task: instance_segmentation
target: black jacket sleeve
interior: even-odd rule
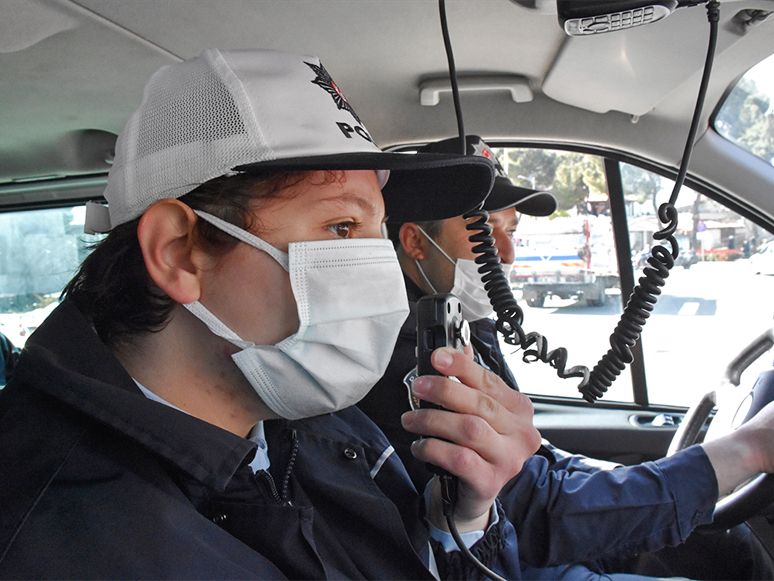
[[[0,387],[6,384],[11,378],[17,361],[19,356],[20,350],[12,344],[10,340],[0,332]]]

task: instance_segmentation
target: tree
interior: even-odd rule
[[[760,90],[755,81],[743,77],[729,95],[718,114],[716,119],[715,126],[722,135],[764,160],[771,163],[774,156],[774,111],[772,111],[770,96]]]
[[[621,173],[624,191],[628,194],[636,196],[636,202],[643,203],[649,199],[653,202],[654,213],[657,213],[658,207],[657,195],[663,188],[664,178],[654,173],[629,164],[621,164]]]
[[[574,208],[581,214],[588,213],[587,202],[590,189],[603,193],[607,192],[605,176],[601,158],[580,153],[541,149],[523,148],[496,149],[495,152],[512,180],[518,185],[551,191],[557,199],[559,214]]]
[[[556,169],[560,162],[558,152],[542,149],[520,148],[502,150],[508,156],[504,165],[511,179],[518,185],[540,189],[549,189],[553,183]]]

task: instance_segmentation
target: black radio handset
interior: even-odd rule
[[[443,375],[432,366],[432,353],[439,348],[448,346],[463,352],[466,346],[470,344],[470,330],[468,322],[463,317],[461,304],[458,298],[449,292],[421,297],[417,303],[417,376],[430,375]],[[442,510],[445,517],[452,522],[449,526],[452,531],[453,518],[457,495],[458,479],[447,471],[427,462],[427,469],[438,476],[441,489]],[[414,399],[414,407],[444,409],[440,405]]]
[[[462,316],[461,302],[451,293],[443,293],[421,297],[417,303],[417,345],[416,349],[417,369],[417,376],[430,375],[443,375],[433,367],[431,360],[433,352],[438,348],[447,346],[464,352],[464,348],[470,343],[470,331],[468,322]],[[428,408],[445,409],[441,406],[413,398],[414,408]],[[448,472],[432,464],[428,463],[426,468],[435,474],[449,476]]]
[[[448,293],[423,296],[417,303],[417,375],[441,375],[432,365],[431,358],[434,349],[447,346],[462,351],[470,342],[470,330],[468,322],[463,318],[461,304],[455,295]],[[426,407],[428,403],[421,406]]]
[[[473,555],[458,533],[454,519],[454,512],[457,500],[458,478],[446,472],[438,476],[441,491],[442,509],[450,532],[460,551],[467,561],[481,573],[494,581],[506,581],[498,575],[483,564]],[[446,17],[445,0],[439,0],[439,8],[442,32],[449,68],[453,99],[457,116],[461,152],[464,156],[466,152],[466,142],[460,106],[459,90]],[[466,321],[462,325],[469,331]],[[461,307],[459,308],[460,319],[464,321],[461,315]],[[464,332],[460,330],[460,342]],[[454,301],[459,301],[454,297]]]
[[[417,376],[428,375],[443,375],[433,367],[431,360],[432,354],[437,348],[447,346],[464,352],[465,347],[470,344],[470,331],[468,322],[464,319],[460,302],[456,296],[450,293],[443,293],[421,297],[417,303]],[[475,558],[459,535],[453,518],[457,500],[459,479],[447,471],[427,462],[426,467],[437,476],[440,485],[442,511],[447,523],[448,528],[460,550],[476,569],[495,581],[505,581]],[[414,399],[413,403],[415,408],[444,408],[435,404]]]

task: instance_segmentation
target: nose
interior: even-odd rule
[[[494,228],[492,234],[495,239],[495,246],[497,249],[502,264],[512,264],[515,259],[515,253],[512,238],[508,232],[500,228]]]

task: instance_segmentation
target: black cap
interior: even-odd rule
[[[494,162],[496,173],[493,186],[484,203],[484,209],[491,213],[514,207],[521,213],[536,216],[548,216],[556,211],[557,205],[555,197],[549,192],[515,186],[487,144],[478,135],[466,135],[466,155],[483,157]],[[427,153],[461,153],[459,136],[424,145],[417,151]]]

